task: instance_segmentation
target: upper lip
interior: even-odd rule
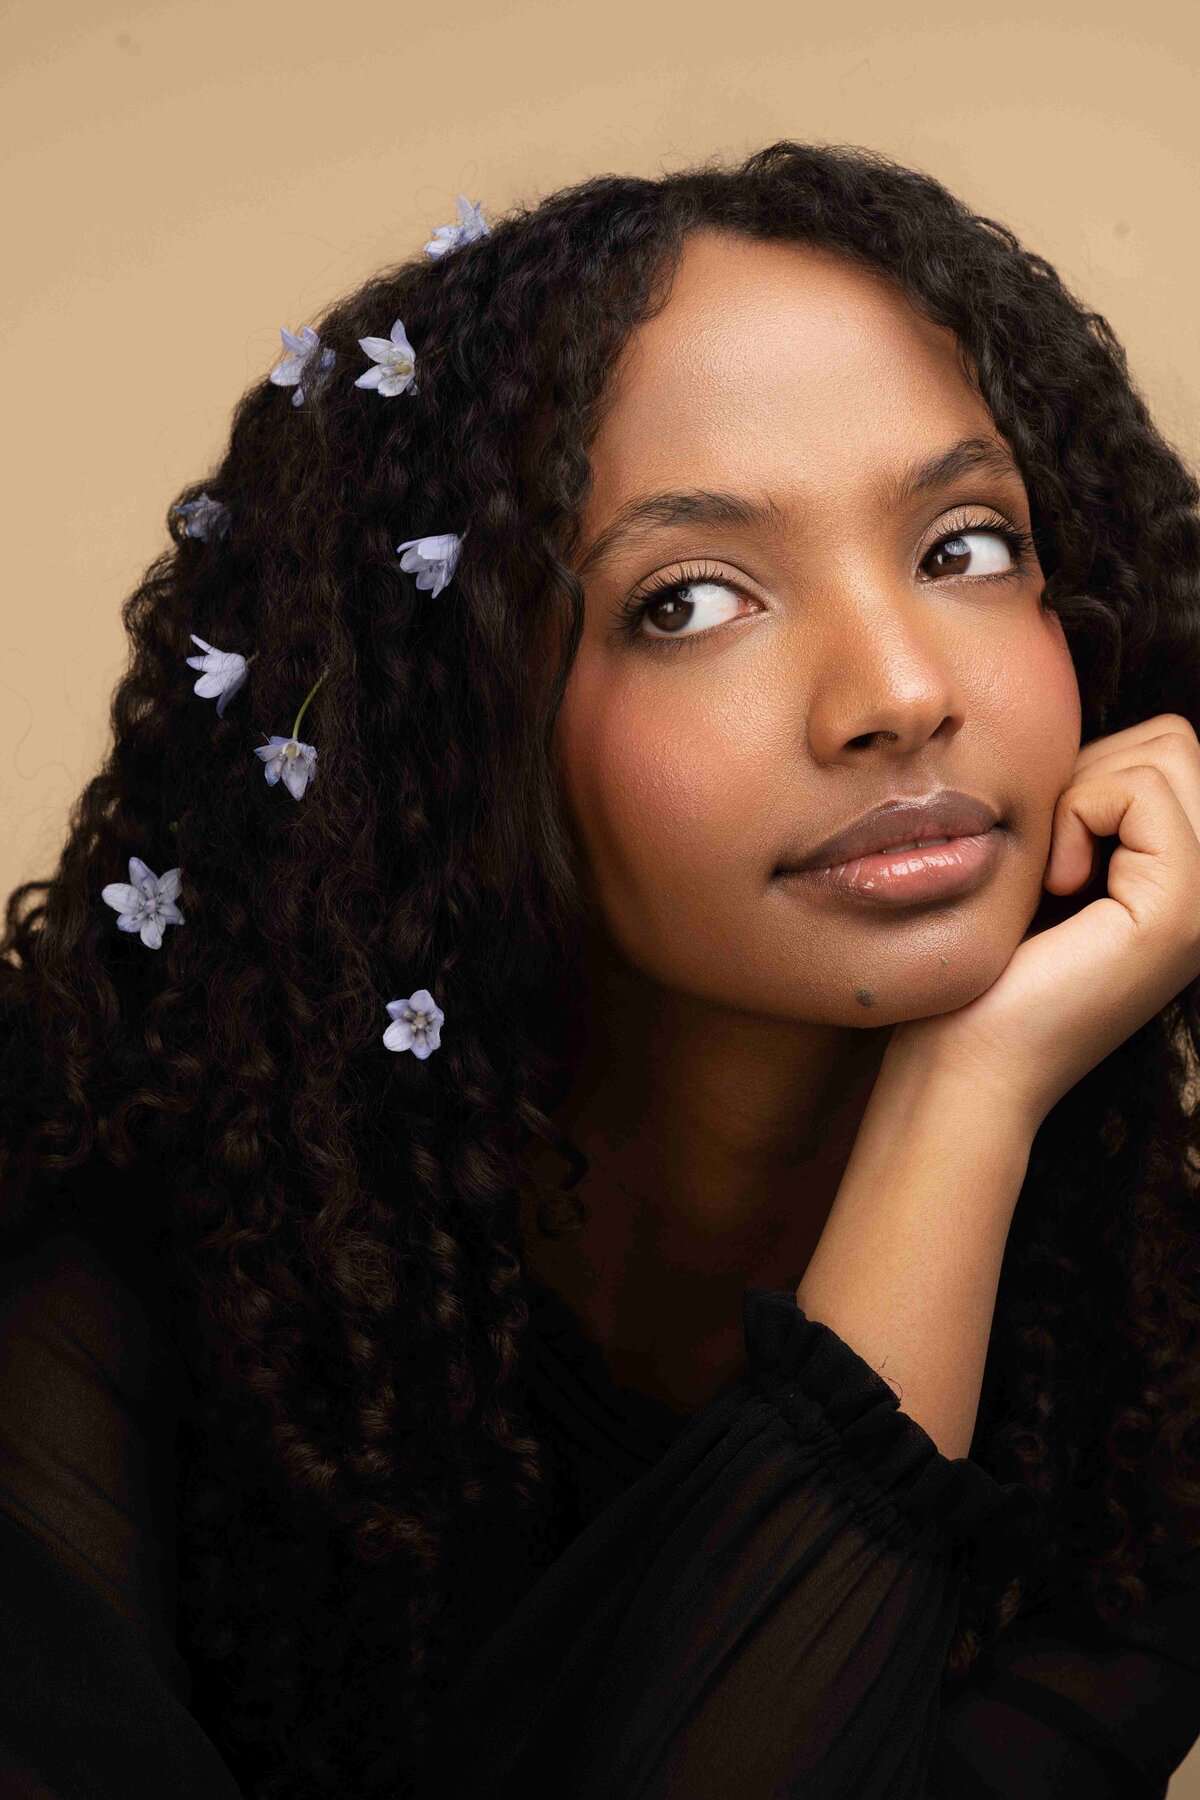
[[[954,790],[942,790],[922,800],[894,799],[880,804],[802,856],[792,857],[789,852],[777,873],[833,866],[917,840],[977,835],[990,829],[999,821],[997,811],[982,799]]]

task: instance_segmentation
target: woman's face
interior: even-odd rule
[[[953,334],[922,319],[887,280],[820,250],[705,231],[689,237],[666,307],[634,333],[614,374],[613,401],[590,452],[594,477],[575,563],[586,592],[586,624],[556,729],[560,780],[601,928],[631,967],[658,985],[723,1008],[787,1020],[876,1027],[961,1007],[996,980],[1029,926],[1040,900],[1055,800],[1070,778],[1080,740],[1080,702],[1073,666],[1059,620],[1038,604],[1044,577],[1034,555],[1021,567],[994,526],[1030,530],[1028,499],[1016,466],[974,469],[903,499],[895,497],[912,467],[972,437],[1005,449],[985,405],[962,372]],[[923,797],[948,786],[989,801],[1002,821],[993,873],[973,893],[883,910],[775,874],[880,801]],[[771,513],[755,522],[644,519],[594,551],[622,514],[652,495],[696,490],[732,495]],[[653,583],[689,581],[622,631],[621,605]]]

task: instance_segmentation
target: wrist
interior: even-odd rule
[[[1029,1092],[1013,1076],[972,1055],[970,1048],[942,1030],[938,1019],[927,1032],[921,1020],[897,1025],[888,1043],[868,1105],[891,1118],[924,1118],[940,1122],[942,1134],[951,1120],[956,1134],[975,1135],[981,1141],[1007,1145],[1027,1158],[1044,1115]]]
[[[906,1413],[922,1425],[943,1455],[965,1456],[971,1442],[1003,1254],[1028,1164],[1033,1134],[1028,1112],[1003,1088],[981,1082],[908,1039],[885,1054],[829,1216],[795,1294],[803,1312],[831,1328],[893,1386]]]
[[[910,1229],[921,1238],[965,1217],[971,1221],[969,1236],[979,1245],[1003,1245],[1025,1176],[1035,1129],[1024,1105],[1003,1086],[978,1081],[967,1065],[953,1065],[921,1043],[906,1039],[887,1048],[809,1272],[827,1266],[844,1278],[869,1241],[886,1267],[889,1245]]]

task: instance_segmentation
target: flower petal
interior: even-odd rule
[[[383,1032],[383,1042],[388,1049],[394,1051],[403,1051],[411,1048],[413,1040],[413,1031],[411,1025],[404,1021],[398,1019]]]
[[[366,371],[355,381],[354,386],[366,389],[378,388],[385,372],[381,364],[375,364]]]
[[[131,880],[135,883],[147,882],[156,883],[158,878],[142,859],[132,856],[129,860],[129,865]]]
[[[418,541],[419,553],[427,559],[444,560],[452,555],[459,541],[455,534],[448,533],[429,536]]]
[[[293,759],[285,758],[283,762],[282,779],[289,792],[298,800],[302,798],[310,776],[310,770],[304,759]]]
[[[161,900],[174,901],[179,895],[181,889],[182,867],[176,867],[165,872],[158,880],[158,895]]]
[[[247,678],[247,670],[243,671],[227,684],[224,691],[218,700],[216,710],[218,717],[223,717],[225,709],[229,702],[240,690]]]
[[[161,948],[163,934],[161,922],[155,917],[147,916],[141,924],[141,939],[144,944],[153,949]]]
[[[379,393],[386,397],[394,397],[405,391],[410,386],[412,379],[412,371],[408,373],[392,372],[381,372],[381,378],[377,384]]]
[[[125,913],[130,913],[141,907],[143,897],[139,889],[123,882],[114,882],[106,885],[101,892],[101,898],[109,905]]]

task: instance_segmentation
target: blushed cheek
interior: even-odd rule
[[[612,687],[606,693],[582,683],[561,716],[559,750],[572,817],[591,876],[615,907],[628,900],[650,912],[657,905],[679,906],[697,897],[691,890],[712,881],[713,861],[730,863],[738,857],[738,823],[745,820],[747,793],[739,745],[715,737],[713,715],[690,708],[664,708],[661,697]]]
[[[1035,683],[1041,698],[1040,706],[1034,708],[1036,717],[1040,715],[1041,737],[1047,769],[1051,772],[1051,784],[1058,783],[1054,798],[1069,781],[1078,755],[1082,720],[1082,709],[1077,677],[1063,628],[1055,613],[1046,613],[1043,631],[1038,638],[1035,660]]]
[[[1062,626],[1055,615],[1049,611],[1039,619],[1035,630],[1013,645],[1013,663],[1006,676],[1002,749],[1010,772],[1008,793],[1013,807],[1013,823],[1033,851],[1040,845],[1048,855],[1055,803],[1071,779],[1078,755],[1082,715],[1078,680]]]

